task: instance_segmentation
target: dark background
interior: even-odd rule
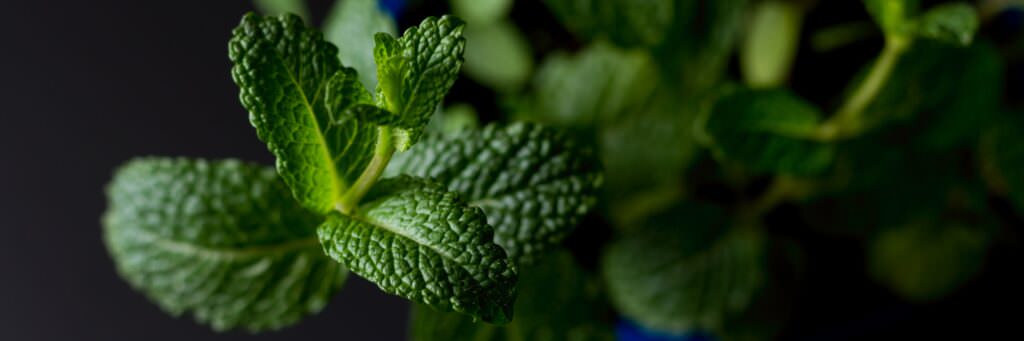
[[[4,3],[0,28],[0,182],[0,228],[0,340],[96,340],[305,339],[396,340],[404,338],[408,304],[354,275],[322,313],[308,318],[297,326],[253,337],[241,332],[218,334],[186,317],[171,318],[118,278],[102,244],[99,218],[105,206],[103,187],[117,165],[135,156],[149,155],[236,158],[270,164],[272,158],[257,139],[237,98],[237,89],[230,78],[226,47],[231,31],[243,13],[251,9],[248,1],[21,1]],[[1022,305],[1019,244],[994,248],[981,275],[949,298],[924,306],[905,303],[864,277],[861,245],[856,241],[816,234],[799,225],[776,231],[808,245],[808,253],[820,256],[808,260],[791,321],[781,336],[786,339],[864,339],[992,334],[1015,329]],[[841,51],[825,56],[801,53],[793,83],[796,91],[815,100],[838,92],[849,77],[823,79],[837,74],[850,75],[881,46],[878,40],[864,42],[863,55]],[[493,94],[462,78],[451,95],[474,102],[483,111],[494,108]],[[829,16],[864,16],[857,1],[843,1],[841,5],[810,14],[808,26],[830,21]],[[517,22],[538,18],[552,28],[549,15],[535,11],[539,6],[517,4],[513,16]],[[443,5],[408,13],[408,20],[444,13]],[[321,20],[330,1],[311,1],[315,21]],[[785,205],[776,215],[787,216]]]
[[[5,1],[0,26],[0,113],[0,147],[4,151],[0,163],[0,222],[0,340],[153,340],[252,339],[244,332],[218,334],[186,317],[172,318],[119,278],[101,241],[100,216],[105,207],[103,188],[117,165],[135,156],[152,155],[235,158],[271,164],[272,158],[258,139],[237,99],[237,89],[230,78],[227,45],[231,30],[251,5],[246,1]],[[361,340],[397,340],[404,337],[407,311],[405,300],[385,294],[357,276],[350,276],[348,283],[322,313],[304,320],[299,326],[258,336],[263,340],[332,339]]]

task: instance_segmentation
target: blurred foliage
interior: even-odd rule
[[[1020,244],[1002,241],[1024,212],[1024,121],[1012,83],[1024,55],[1021,25],[1007,27],[997,21],[1000,11],[1021,11],[1021,5],[945,1],[867,0],[850,22],[814,17],[833,2],[804,0],[450,0],[448,9],[468,20],[465,74],[476,92],[459,98],[461,80],[453,93],[456,102],[441,108],[430,129],[444,134],[477,127],[481,122],[527,120],[563,128],[596,146],[605,168],[605,189],[601,212],[587,219],[571,238],[567,249],[523,271],[515,321],[506,326],[491,326],[421,307],[414,308],[411,336],[417,340],[484,339],[544,340],[609,339],[613,321],[608,308],[637,327],[668,335],[704,332],[728,340],[771,339],[784,323],[786,296],[773,279],[799,271],[801,262],[769,261],[781,229],[807,228],[813,233],[852,239],[863,245],[863,269],[854,269],[910,302],[937,301],[966,284],[983,268],[992,247]],[[347,42],[344,37],[362,30],[395,30],[390,19],[362,9],[360,19],[328,19],[328,36],[340,46],[370,42]],[[796,74],[830,71],[810,78],[840,85],[797,84]],[[858,58],[847,73],[831,68],[832,58]],[[991,205],[1008,200],[1015,211],[996,215]],[[766,217],[790,207],[782,228]],[[799,241],[786,247],[799,255],[808,247]],[[808,61],[828,66],[807,71],[800,65]],[[346,62],[360,69],[361,56],[353,55]],[[370,1],[343,0],[351,5]]]

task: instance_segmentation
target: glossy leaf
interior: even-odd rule
[[[572,232],[581,219],[595,206],[603,176],[592,152],[580,146],[563,134],[535,124],[516,123],[505,127],[492,124],[478,131],[466,131],[448,138],[430,137],[408,152],[397,155],[390,164],[387,174],[406,174],[434,179],[447,186],[448,190],[461,194],[471,206],[480,207],[487,214],[487,221],[495,228],[495,239],[517,263],[529,263],[548,249],[557,245]]]
[[[316,227],[322,218],[302,208],[291,198],[288,189],[271,169],[230,160],[216,161],[158,158],[145,158],[132,161],[121,167],[107,189],[108,207],[103,219],[104,240],[121,276],[172,315],[190,313],[199,321],[217,330],[242,329],[257,331],[277,329],[294,324],[305,316],[320,311],[344,281],[348,271],[324,255],[316,238]]]
[[[486,222],[486,218],[481,210],[470,206],[456,194],[445,190],[441,185],[421,179],[403,176],[379,181],[365,198],[356,215],[350,216],[333,213],[318,229],[319,239],[328,255],[357,274],[375,283],[386,292],[428,305],[442,311],[458,311],[492,323],[505,323],[512,319],[517,274],[514,266],[500,246],[494,243],[493,230]]]

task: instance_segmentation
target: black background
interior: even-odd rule
[[[0,153],[0,340],[118,340],[285,339],[402,340],[407,322],[407,303],[354,276],[323,312],[283,331],[252,336],[239,332],[218,334],[188,318],[171,318],[117,277],[100,239],[99,218],[104,207],[103,187],[117,165],[135,156],[156,155],[241,159],[271,164],[271,158],[249,124],[229,74],[226,46],[231,31],[243,13],[252,9],[247,1],[134,1],[9,1],[0,7]],[[855,241],[817,235],[798,225],[774,232],[799,240],[815,257],[808,260],[804,283],[796,296],[797,307],[782,336],[787,339],[876,339],[884,337],[913,338],[960,335],[987,335],[1015,329],[1022,308],[1019,243],[996,245],[982,274],[963,289],[941,302],[920,306],[904,303],[864,277],[861,245]],[[797,92],[821,102],[827,100],[877,48],[869,45],[863,54],[801,55],[793,82]],[[458,82],[452,96],[471,100],[483,110],[493,109],[493,95],[464,79]],[[844,5],[811,16],[807,25],[831,21],[830,16],[864,15],[857,2],[843,1]],[[518,22],[545,15],[518,4],[513,15]],[[330,1],[312,1],[314,20],[321,20]],[[443,6],[408,14],[409,20],[443,13]],[[786,216],[786,206],[775,214]]]

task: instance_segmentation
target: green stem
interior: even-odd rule
[[[353,184],[349,190],[337,201],[336,208],[341,212],[345,214],[351,214],[357,206],[359,201],[376,182],[385,169],[389,162],[395,151],[394,145],[391,138],[391,127],[378,127],[378,135],[373,157],[368,165]]]
[[[887,37],[885,46],[866,77],[860,84],[833,117],[820,126],[818,134],[820,139],[827,141],[855,136],[864,128],[861,119],[861,115],[866,107],[874,100],[891,75],[896,63],[909,46],[909,39],[901,37]]]

